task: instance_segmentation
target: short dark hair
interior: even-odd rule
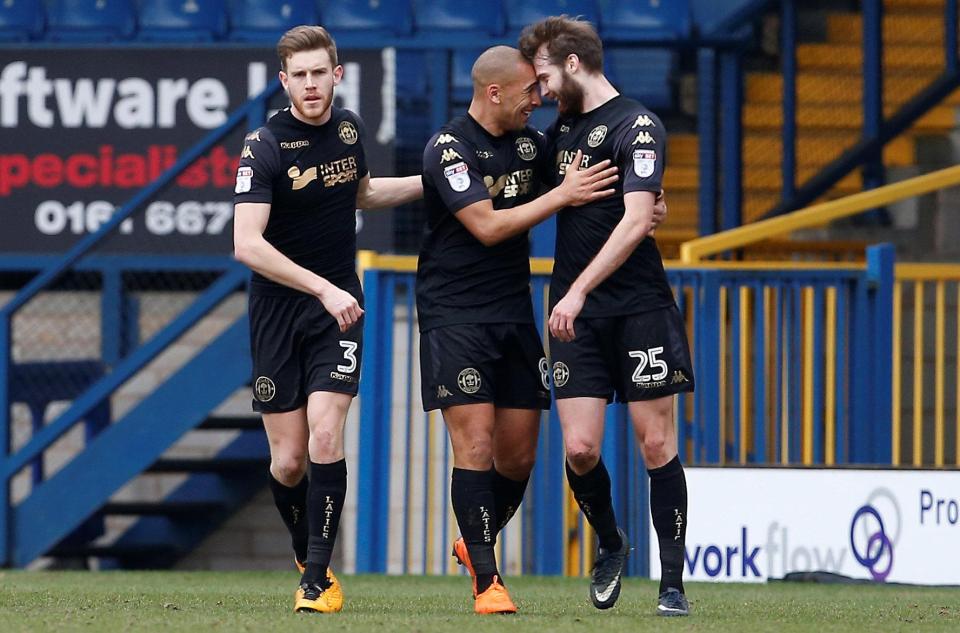
[[[333,38],[326,29],[321,26],[311,25],[303,25],[294,27],[282,35],[277,44],[277,53],[281,63],[281,68],[286,72],[286,60],[296,52],[324,49],[328,52],[331,62],[334,67],[338,65],[336,44]]]
[[[586,21],[564,15],[549,17],[525,27],[521,34],[518,47],[525,58],[532,63],[538,49],[545,44],[550,63],[561,66],[569,54],[576,54],[584,67],[590,72],[603,72],[603,54],[602,43],[593,25]]]

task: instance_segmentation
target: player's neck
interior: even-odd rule
[[[468,113],[481,127],[494,137],[499,137],[505,134],[506,130],[499,125],[495,113],[473,100],[468,109]]]
[[[584,78],[582,85],[584,93],[583,112],[588,113],[601,106],[620,94],[617,90],[601,72]]]

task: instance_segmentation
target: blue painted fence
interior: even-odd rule
[[[696,393],[678,398],[676,412],[682,460],[689,465],[746,464],[890,464],[890,380],[893,248],[885,245],[870,248],[866,265],[716,264],[693,267],[668,267],[668,277],[688,325],[697,382]],[[413,288],[415,274],[411,258],[382,258],[370,257],[363,277],[366,296],[366,354],[361,394],[356,572],[446,573],[455,570],[446,556],[457,529],[449,508],[450,451],[440,418],[422,413],[419,394],[418,343]],[[506,531],[500,554],[504,569],[543,575],[587,570],[592,545],[581,540],[588,533],[572,511],[563,472],[563,447],[555,410],[544,415],[537,462],[522,510]],[[616,511],[640,554],[629,559],[629,573],[647,574],[647,477],[622,407],[611,405],[602,453],[613,480]],[[539,328],[543,331],[549,276],[544,272],[533,275],[532,290]]]

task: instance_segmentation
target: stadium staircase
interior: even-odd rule
[[[842,9],[804,8],[805,3],[798,3],[803,24],[817,24],[817,28],[806,28],[797,49],[797,184],[803,184],[858,141],[863,123],[862,90],[862,15]],[[885,0],[883,30],[885,115],[889,115],[932,82],[943,69],[943,28],[944,0]],[[760,219],[780,201],[782,186],[781,172],[783,108],[782,76],[778,70],[760,70],[745,73],[743,123],[743,221],[750,222]],[[670,134],[669,145],[670,166],[664,179],[671,210],[670,224],[675,228],[691,232],[697,231],[698,153],[697,134]],[[882,157],[887,168],[914,168],[921,160],[919,145],[938,138],[943,140],[956,126],[956,106],[960,105],[960,91],[956,91],[932,109],[907,132],[887,144]],[[835,199],[862,190],[860,169],[839,181],[821,200]],[[770,56],[758,50],[747,61],[747,66],[770,67]]]
[[[251,369],[246,311],[231,303],[244,288],[250,271],[226,256],[134,257],[97,254],[97,244],[197,159],[236,129],[264,119],[267,100],[280,90],[276,80],[265,91],[232,114],[225,123],[183,154],[176,164],[117,211],[97,232],[85,237],[60,258],[34,263],[41,271],[0,309],[0,402],[24,406],[32,419],[29,437],[0,437],[0,503],[10,511],[0,513],[0,566],[26,566],[44,555],[60,559],[64,566],[84,565],[94,556],[100,568],[168,568],[193,549],[265,485],[269,451],[258,418],[221,416],[212,414],[241,389],[248,395]],[[99,340],[100,358],[74,359],[75,349],[46,349],[41,360],[22,362],[24,338],[37,333],[37,325],[17,312],[34,301],[59,306],[66,319],[46,326],[84,329],[83,338]],[[130,284],[146,273],[158,280],[188,275],[192,285],[178,287],[191,301],[179,312],[177,301],[158,300],[171,306],[144,305]],[[112,420],[111,411],[122,411],[115,397],[165,361],[166,369],[151,374],[158,384],[140,391],[139,399]],[[53,464],[48,448],[77,442],[78,429],[82,439],[63,464]],[[72,306],[69,298],[93,292],[99,299],[86,309]],[[16,406],[6,406],[0,427],[14,429],[10,415]],[[85,319],[91,307],[100,318],[91,332]],[[153,320],[156,331],[141,332],[141,315]],[[13,498],[7,481],[28,479]],[[201,341],[195,345],[173,349],[193,336]],[[215,441],[194,440],[217,433]],[[65,408],[53,409],[53,403],[67,403]]]
[[[113,422],[102,419],[82,450],[50,478],[36,482],[32,491],[16,508],[12,515],[13,563],[23,565],[42,555],[75,561],[97,556],[101,567],[154,568],[170,566],[195,547],[264,485],[269,451],[257,417],[210,416],[210,412],[248,382],[250,369],[246,318],[239,318],[124,416]],[[79,395],[74,407],[88,400],[100,385],[95,381],[89,392],[69,395],[56,387],[37,387],[30,379],[29,373],[50,375],[77,363],[31,363],[11,366],[14,386],[11,401],[30,400],[31,408],[46,409],[42,399],[58,400]],[[191,435],[229,432],[223,447],[210,457],[184,457],[176,446],[191,445]],[[143,499],[123,491],[152,489],[149,480],[161,476],[170,492],[159,498],[152,494]],[[242,283],[243,271],[233,271],[233,284]],[[62,417],[37,435],[63,421]],[[128,526],[117,535],[117,525]],[[109,380],[109,373],[98,382]]]

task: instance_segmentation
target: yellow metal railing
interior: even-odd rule
[[[960,264],[899,264],[896,268],[896,281],[894,287],[893,325],[894,337],[892,366],[893,464],[899,465],[944,467],[960,465],[960,348]],[[904,319],[906,309],[912,309],[912,318]],[[932,289],[932,315],[930,305],[928,289]],[[913,365],[909,378],[905,373],[908,365]],[[933,330],[931,347],[928,329],[931,325]],[[948,444],[948,434],[953,436],[952,449]],[[905,441],[909,441],[909,449],[905,450]],[[905,358],[908,349],[912,354]],[[929,389],[932,382],[932,397]]]
[[[813,206],[781,216],[748,224],[738,228],[695,239],[681,245],[680,252],[681,260],[686,263],[695,263],[707,257],[753,244],[797,230],[821,226],[831,221],[855,215],[867,210],[883,206],[902,199],[914,197],[940,189],[960,184],[960,166],[954,166],[846,197]]]

